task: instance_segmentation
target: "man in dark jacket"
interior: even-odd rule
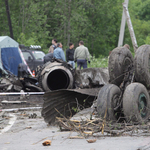
[[[47,53],[44,57],[44,64],[48,62],[48,61],[52,61],[53,57],[53,53]]]
[[[73,47],[74,49],[74,44],[73,43],[69,43],[69,49],[66,50],[66,59],[69,64],[72,65],[73,68],[75,68],[74,55],[74,51]]]

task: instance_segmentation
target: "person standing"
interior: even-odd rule
[[[57,46],[58,47],[54,50],[53,55],[54,58],[59,59],[65,61],[67,61],[65,59],[65,55],[63,50],[62,47],[63,46],[62,43],[58,43]]]
[[[87,60],[89,64],[90,62],[90,55],[87,47],[84,46],[84,42],[82,41],[79,42],[79,47],[76,48],[74,53],[74,57],[75,63],[77,60],[77,68],[78,66],[81,70],[81,67],[85,68],[83,69],[87,68]]]
[[[57,39],[53,39],[52,41],[52,45],[50,46],[48,54],[49,53],[53,53],[54,50],[57,46]]]
[[[74,44],[73,43],[69,43],[69,49],[66,50],[66,61],[74,68],[75,68],[74,55],[74,51],[73,47],[74,49]]]
[[[57,46],[57,39],[53,39],[52,41],[52,45],[50,47],[48,52],[44,57],[44,64],[48,62],[48,61],[52,61],[53,57],[53,54],[54,50]]]

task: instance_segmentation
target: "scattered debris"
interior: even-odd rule
[[[38,116],[36,115],[38,114],[34,113],[30,115],[29,114],[29,118],[36,118]]]
[[[105,136],[103,135],[112,136],[116,136],[127,135],[131,136],[135,135],[150,136],[150,123],[145,124],[141,125],[137,125],[129,123],[124,122],[120,123],[115,123],[110,121],[104,121],[103,119],[99,118],[97,118],[92,120],[86,119],[88,120],[78,121],[73,121],[69,119],[68,119],[63,116],[63,118],[61,118],[57,117],[57,121],[58,121],[60,128],[61,131],[65,131],[67,130],[74,131],[78,133],[84,137],[92,136],[96,136],[96,133],[100,133],[100,136]]]
[[[30,127],[26,127],[26,129],[31,129],[33,127],[28,126]]]
[[[71,139],[84,139],[84,137],[80,136],[71,136],[67,138]]]
[[[35,143],[31,144],[34,145],[46,139],[48,137],[44,138]]]
[[[84,131],[83,133],[88,135],[92,135],[94,133],[90,131],[88,132]]]
[[[5,113],[5,111],[0,111],[0,117],[3,117]]]
[[[6,119],[10,119],[12,117],[8,116],[5,116],[2,118]]]
[[[3,119],[0,119],[0,124],[1,124],[5,121]]]
[[[10,142],[6,142],[5,144],[10,144]]]
[[[50,146],[51,144],[51,140],[47,140],[42,143],[44,147],[45,146]]]
[[[0,80],[0,92],[16,92],[20,93],[20,90],[22,95],[20,99],[24,98],[25,97],[23,91],[28,92],[43,92],[42,88],[40,88],[40,87],[36,85],[37,81],[37,78],[31,77],[30,78],[29,74],[26,74],[22,77],[24,78],[15,75],[10,72],[5,70],[7,72]]]
[[[92,143],[96,142],[97,139],[88,139],[87,141],[88,143]]]
[[[18,115],[26,117],[29,115],[25,112],[22,112]]]
[[[3,112],[3,111],[8,112],[20,111],[29,110],[38,110],[42,108],[43,107],[27,107],[23,108],[19,108],[5,109],[0,110]]]

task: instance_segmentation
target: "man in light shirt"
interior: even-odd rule
[[[79,67],[81,69],[82,66],[84,68],[82,69],[87,68],[87,60],[89,64],[90,62],[90,55],[87,47],[84,46],[84,42],[82,41],[79,42],[79,47],[76,48],[74,54],[74,60],[77,61],[77,67]]]

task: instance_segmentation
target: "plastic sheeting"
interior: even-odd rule
[[[19,63],[22,63],[22,60],[20,54],[18,50],[18,47],[8,47],[6,48],[1,48],[1,56],[2,62],[4,69],[9,71],[15,75],[18,75],[18,67]]]

